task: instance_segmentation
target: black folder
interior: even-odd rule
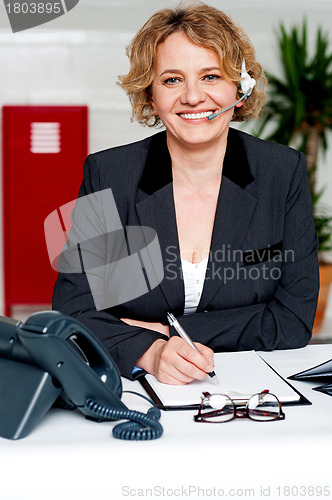
[[[332,396],[332,358],[330,360],[298,373],[293,375],[287,378],[292,380],[307,381],[323,381],[326,383],[322,385],[312,389],[314,390]]]

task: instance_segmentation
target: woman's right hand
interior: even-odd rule
[[[200,352],[195,350],[180,337],[174,336],[167,341],[160,339],[156,340],[144,354],[139,359],[135,365],[156,376],[160,382],[176,385],[184,385],[196,379],[203,380],[214,368],[213,358],[214,354],[210,348],[199,343],[194,343]]]

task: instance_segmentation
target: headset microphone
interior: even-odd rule
[[[207,117],[211,120],[216,117],[232,108],[242,101],[247,99],[251,94],[253,89],[256,84],[256,80],[250,77],[246,69],[245,61],[243,58],[241,72],[240,92],[243,92],[243,96],[234,103],[228,107]]]

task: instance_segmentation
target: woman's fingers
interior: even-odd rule
[[[214,351],[210,348],[200,343],[196,342],[194,342],[194,343],[200,352],[213,366],[214,368]]]
[[[195,344],[200,352],[196,351],[180,337],[175,336],[166,341],[160,339],[156,340],[144,354],[139,359],[135,365],[153,374],[162,382],[167,384],[180,385],[186,384],[196,380],[202,380],[206,377],[207,373],[212,371],[214,367],[213,362],[213,351],[209,348],[199,343]]]
[[[186,384],[196,379],[201,380],[205,379],[207,372],[213,371],[213,362],[210,361],[211,353],[209,348],[203,350],[204,354],[199,352],[194,349],[182,339],[178,337],[172,337],[169,341],[165,343],[159,357],[155,374],[159,380],[165,383],[176,383],[168,380],[174,380],[179,384]],[[202,345],[198,344],[197,347],[200,349]]]

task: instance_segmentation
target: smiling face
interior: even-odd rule
[[[237,100],[236,94],[237,90],[236,85],[221,74],[219,60],[217,54],[212,50],[193,44],[183,32],[179,31],[167,37],[165,41],[158,46],[157,51],[154,80],[152,84],[151,103],[155,114],[159,115],[166,128],[169,147],[176,143],[180,147],[195,149],[208,147],[217,141],[226,142],[229,125],[233,114],[233,108],[212,120],[208,120],[208,116],[229,106]],[[242,106],[241,102],[236,106]]]

